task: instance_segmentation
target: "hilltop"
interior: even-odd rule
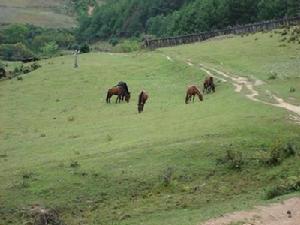
[[[19,0],[2,0],[0,4],[0,25],[12,24],[17,23],[25,23],[32,24],[36,26],[46,27],[53,28],[69,28],[77,26],[77,13],[83,9],[87,14],[88,10],[88,6],[96,4],[102,5],[104,1],[97,1],[93,0],[89,1],[82,0],[75,3],[71,0],[26,0],[27,1]]]

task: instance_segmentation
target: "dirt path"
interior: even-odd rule
[[[264,206],[256,207],[254,210],[237,212],[231,214],[227,214],[219,218],[212,219],[200,225],[300,225],[300,198],[292,198],[281,203],[269,205],[270,206]]]

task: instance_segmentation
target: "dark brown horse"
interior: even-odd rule
[[[200,101],[203,101],[203,96],[198,88],[194,85],[190,86],[189,85],[187,92],[185,100],[185,103],[188,104],[191,100],[193,96],[193,103],[196,95],[198,96]]]
[[[117,103],[121,101],[123,97],[125,97],[125,101],[128,102],[129,102],[130,98],[130,91],[128,94],[124,89],[124,88],[120,86],[115,86],[117,87],[112,87],[112,88],[108,90],[107,95],[106,102],[109,103],[110,103],[110,100],[113,95],[117,95],[118,96],[116,100],[116,104]]]
[[[143,112],[144,105],[149,97],[149,95],[144,90],[142,91],[141,92],[139,96],[138,103],[138,111],[139,113]]]
[[[210,91],[215,92],[215,85],[213,79],[213,77],[209,76],[211,77],[207,77],[204,82],[203,85],[203,92],[208,93],[212,92]]]

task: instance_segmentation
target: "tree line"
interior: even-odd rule
[[[93,16],[81,16],[79,20],[80,24],[76,32],[77,39],[82,42],[91,42],[99,40],[105,40],[123,37],[139,37],[142,35],[152,35],[156,37],[161,37],[181,35],[195,33],[237,25],[241,25],[259,21],[300,15],[300,0],[142,0],[109,0],[106,4],[96,8]]]

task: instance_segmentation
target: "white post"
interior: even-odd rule
[[[75,50],[74,55],[75,56],[74,61],[74,68],[77,68],[78,66],[78,55],[80,52],[80,50]]]

